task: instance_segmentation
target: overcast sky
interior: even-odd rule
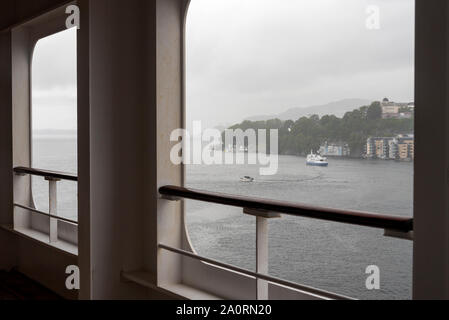
[[[414,0],[192,0],[187,17],[186,34],[186,61],[187,111],[188,121],[202,120],[204,125],[210,127],[222,124],[233,124],[251,116],[263,114],[276,114],[293,107],[305,107],[348,98],[379,99],[386,97],[396,101],[413,101],[414,21]],[[75,28],[42,40],[37,44],[33,59],[33,129],[76,129],[76,41]],[[365,11],[369,5],[377,5],[380,10],[380,30],[370,30],[365,26],[369,14]]]
[[[379,99],[386,97],[396,101],[414,101],[414,0],[192,0],[187,19],[187,78],[187,110],[188,120],[202,120],[209,126],[239,122],[246,117],[263,114],[276,114],[293,107],[305,107],[348,98]],[[369,30],[366,26],[366,21],[369,16],[366,12],[368,5],[377,5],[380,10],[380,30]]]
[[[77,106],[76,78],[77,74],[76,65],[76,29],[72,28],[38,41],[34,50],[32,65],[32,124],[34,130],[50,129],[69,130],[75,130],[77,126],[77,114],[76,110]]]

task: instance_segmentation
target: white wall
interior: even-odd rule
[[[164,19],[156,21],[156,1],[140,0],[125,1],[117,0],[97,0],[93,1],[80,1],[80,8],[83,16],[79,44],[80,61],[79,68],[79,112],[80,150],[79,185],[80,247],[80,260],[83,288],[81,292],[81,298],[107,299],[161,297],[144,289],[121,281],[120,272],[142,270],[148,273],[152,283],[156,285],[157,261],[158,221],[167,220],[158,225],[180,244],[181,220],[168,216],[175,211],[159,208],[157,187],[159,183],[180,183],[181,169],[173,170],[166,153],[170,130],[181,127],[181,108],[180,45],[176,54],[170,55],[181,30],[179,22],[161,12],[162,16],[175,23],[167,25]],[[158,1],[159,7],[170,6],[180,7],[178,0]],[[174,31],[177,39],[166,41],[166,35]],[[156,32],[159,23],[171,29]],[[156,49],[156,42],[161,45]]]

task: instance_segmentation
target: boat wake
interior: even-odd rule
[[[268,179],[258,180],[259,183],[288,183],[303,182],[319,180],[323,178],[324,176],[324,174],[320,174],[318,175],[313,177],[309,177],[301,179]]]

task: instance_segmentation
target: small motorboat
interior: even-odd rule
[[[247,183],[252,182],[254,182],[255,179],[249,176],[245,176],[239,179],[241,180],[239,181]]]

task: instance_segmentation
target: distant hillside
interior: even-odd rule
[[[338,117],[342,117],[346,112],[349,112],[359,108],[362,106],[370,105],[372,101],[363,99],[345,99],[343,100],[329,103],[324,105],[320,105],[302,108],[293,108],[279,114],[269,115],[264,115],[256,116],[245,119],[251,121],[264,121],[276,118],[282,120],[293,120],[295,121],[302,117],[316,114],[320,116],[329,115],[334,115]]]
[[[255,121],[245,121],[230,128],[234,130],[239,129],[243,131],[250,129],[258,130],[263,129],[268,130],[273,129],[277,129],[279,134],[278,147],[279,154],[290,155],[306,155],[312,150],[317,151],[324,142],[335,143],[341,143],[348,144],[352,157],[361,157],[365,151],[366,142],[369,137],[391,137],[401,134],[408,134],[414,132],[414,117],[401,119],[386,119],[382,118],[382,108],[380,102],[374,102],[365,106],[360,107],[346,113],[343,117],[339,117],[332,115],[301,117],[296,120],[288,120],[272,119],[265,121],[261,120]],[[267,145],[270,145],[267,139]]]

